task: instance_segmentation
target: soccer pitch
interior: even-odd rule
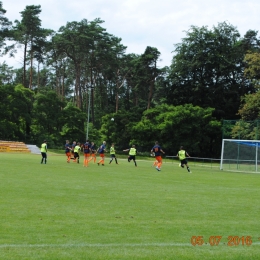
[[[138,167],[134,167],[133,162],[128,163],[126,159],[119,159],[119,166],[114,161],[109,165],[109,157],[106,158],[105,166],[98,166],[92,162],[86,169],[82,165],[82,155],[80,164],[66,162],[66,156],[49,154],[47,164],[40,164],[41,155],[1,153],[0,188],[1,197],[0,210],[1,214],[0,235],[0,259],[111,259],[215,259],[259,259],[260,245],[259,205],[260,193],[260,174],[232,173],[197,165],[190,165],[192,173],[188,173],[186,169],[179,168],[176,162],[168,162],[163,164],[161,173],[152,168],[152,161],[137,160]]]

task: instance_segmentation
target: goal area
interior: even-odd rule
[[[247,172],[259,172],[260,170],[258,166],[259,161],[260,157],[260,150],[259,148],[260,144],[260,140],[249,140],[227,139],[223,139],[222,142],[221,158],[220,165],[220,170],[227,170]]]

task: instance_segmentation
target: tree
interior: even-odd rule
[[[77,140],[83,142],[85,139],[84,123],[86,119],[86,113],[84,113],[78,108],[74,106],[70,103],[68,103],[68,104],[62,111],[62,113],[60,121],[62,126],[62,130],[60,133],[63,140],[69,139],[70,140]]]
[[[255,89],[255,92],[247,94],[241,97],[241,101],[240,106],[238,113],[242,120],[237,121],[233,127],[227,127],[232,129],[230,130],[232,138],[245,139],[258,139],[260,133],[259,129],[260,109],[260,94],[259,90],[260,82],[260,57],[259,53],[260,49],[260,42],[257,38],[257,32],[249,30],[244,37],[245,38],[241,41],[246,53],[244,60],[246,64],[244,72],[245,75],[252,84]]]
[[[126,47],[121,44],[121,39],[110,34],[104,31],[102,34],[94,38],[95,42],[93,50],[91,51],[90,60],[85,63],[87,70],[86,79],[90,78],[90,86],[92,87],[91,92],[91,105],[92,121],[95,126],[95,120],[94,111],[101,111],[103,113],[97,114],[100,118],[104,113],[108,113],[114,111],[116,99],[118,83],[118,77],[117,73],[121,65],[124,61],[125,55],[125,51]],[[94,102],[94,89],[95,91],[95,102]],[[87,71],[90,71],[90,77],[88,73]]]
[[[241,40],[241,43],[245,53],[248,52],[255,52],[259,51],[260,45],[260,41],[257,37],[258,32],[253,30],[248,30],[244,36]]]
[[[12,88],[8,85],[1,85],[0,88],[0,139],[5,140],[15,140],[17,137],[17,133],[19,132],[19,128],[15,121],[12,118],[12,113],[13,109],[10,107],[9,98],[9,97],[14,95],[14,88]]]
[[[67,103],[62,101],[55,91],[45,89],[38,92],[35,98],[34,107],[33,111],[32,134],[32,138],[35,143],[40,143],[43,139],[47,139],[51,141],[53,145],[59,145],[63,143],[65,139],[75,139],[81,141],[85,139],[84,123],[86,119],[86,114],[69,102]]]
[[[132,70],[132,80],[131,78],[132,83],[131,92],[134,105],[141,107],[144,109],[150,109],[155,87],[155,81],[157,77],[161,74],[161,70],[157,68],[157,64],[160,54],[160,53],[156,48],[148,46],[143,54],[137,57],[132,62],[133,69]]]
[[[82,108],[82,102],[81,79],[81,75],[83,68],[84,61],[90,61],[90,55],[93,50],[95,42],[95,37],[98,38],[98,34],[105,30],[98,25],[103,21],[98,20],[98,19],[93,22],[89,22],[85,19],[80,22],[75,22],[67,23],[67,25],[60,28],[58,33],[53,37],[53,43],[58,52],[58,55],[62,55],[65,54],[71,61],[74,67],[75,88],[74,90],[76,102],[77,107]],[[93,78],[88,81],[86,79],[84,83],[91,82],[93,85]]]
[[[139,119],[137,115],[136,111],[130,111],[120,110],[116,113],[113,113],[107,114],[102,117],[102,123],[100,131],[102,138],[108,142],[106,143],[115,143],[117,148],[122,150],[130,144],[132,138],[132,129],[134,125],[138,123]]]
[[[36,5],[32,5],[30,6],[26,6],[25,10],[21,12],[22,19],[21,21],[15,20],[15,24],[16,24],[13,28],[13,38],[17,43],[22,45],[24,49],[23,52],[23,86],[28,86],[31,90],[32,86],[33,62],[35,52],[41,53],[41,49],[45,44],[47,36],[51,34],[51,30],[41,28],[41,21],[39,15],[41,12],[41,5],[34,6]],[[28,59],[29,55],[30,69],[30,77],[28,82],[26,79],[26,67]],[[39,55],[38,58],[39,61]]]
[[[120,39],[106,32],[106,30],[99,25],[103,23],[99,18],[89,22],[85,18],[80,22],[72,22],[60,28],[57,34],[54,35],[52,41],[57,51],[57,56],[67,57],[70,61],[73,68],[72,70],[74,74],[74,90],[73,90],[76,103],[76,106],[82,109],[87,108],[86,103],[88,102],[88,98],[89,89],[91,92],[91,115],[92,123],[95,123],[94,110],[107,112],[108,103],[108,93],[110,90],[109,81],[111,78],[111,70],[116,71],[114,66],[117,57],[123,55],[125,48],[120,42]]]
[[[254,85],[255,88],[259,90],[260,86],[260,52],[248,52],[245,56],[245,61],[247,64],[247,66],[245,70],[245,76],[251,80]],[[260,48],[260,45],[259,46]]]
[[[7,67],[9,66],[5,63],[7,62],[2,62],[4,63],[0,63],[0,85],[6,84],[10,84],[13,83],[13,82],[15,78],[15,69],[14,71],[13,67]]]
[[[260,119],[260,93],[259,91],[253,94],[251,94],[245,95],[245,96],[241,98],[242,104],[241,102],[241,107],[238,111],[239,114],[243,120],[255,120]]]
[[[5,40],[9,38],[9,32],[12,23],[4,16],[6,12],[6,11],[3,7],[2,1],[0,1],[0,54],[4,54],[9,51],[9,47],[7,47],[4,49],[2,48],[6,46]]]
[[[251,81],[256,91],[255,93],[250,93],[245,95],[241,97],[241,102],[240,107],[237,113],[241,116],[242,120],[248,121],[249,120],[259,120],[260,118],[260,94],[259,90],[260,84],[260,41],[255,39],[256,44],[254,44],[254,53],[253,51],[249,51],[245,56],[246,67],[244,72],[246,77]]]
[[[233,127],[231,131],[231,137],[235,139],[254,140],[258,140],[260,135],[260,129],[259,120],[250,121],[238,120]]]
[[[0,131],[1,139],[8,140],[27,140],[30,136],[30,126],[32,118],[30,113],[32,105],[33,92],[25,88],[21,85],[14,86],[10,85],[0,86]]]
[[[67,56],[59,47],[55,42],[55,35],[51,40],[47,46],[46,54],[47,56],[46,60],[47,60],[46,64],[48,69],[49,78],[49,82],[44,86],[48,86],[51,89],[56,91],[59,97],[60,96],[62,101],[71,96],[73,92],[74,77],[75,73],[74,72],[74,67],[72,63],[71,65],[71,60]]]
[[[60,133],[62,130],[63,125],[62,122],[62,110],[65,106],[65,103],[61,101],[55,92],[50,90],[44,90],[35,95],[35,100],[33,106],[33,112],[32,110],[33,119],[31,129],[32,127],[32,138],[34,142],[40,142],[44,139],[51,138],[53,142],[56,143],[60,140]]]
[[[225,22],[219,24],[211,30],[204,26],[200,28],[193,26],[187,33],[187,37],[183,39],[182,43],[176,45],[175,54],[172,62],[170,78],[171,84],[170,88],[171,90],[167,102],[177,105],[182,104],[189,103],[203,107],[214,107],[217,118],[232,119],[237,118],[236,114],[240,104],[240,97],[247,93],[254,91],[252,84],[244,77],[244,66],[245,42],[241,41],[239,33],[235,27]]]
[[[214,109],[212,108],[203,108],[187,104],[178,106],[161,105],[144,112],[141,121],[134,126],[132,130],[132,142],[148,149],[154,141],[158,140],[170,155],[175,155],[181,145],[189,148],[189,150],[193,156],[208,157],[215,156],[219,156],[220,152],[221,138],[221,123],[212,116]]]

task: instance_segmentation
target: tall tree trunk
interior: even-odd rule
[[[78,92],[79,90],[78,97],[81,111],[83,109],[83,105],[82,94],[82,88],[80,83],[79,85],[79,89]]]
[[[155,80],[153,78],[150,82],[150,84],[148,96],[147,110],[150,109],[151,105],[152,95],[153,97],[154,84]]]
[[[33,52],[31,48],[30,55],[30,74],[29,85],[29,89],[32,89],[32,84],[33,70]]]
[[[63,68],[64,72],[63,70],[62,80],[61,91],[62,101],[66,100],[65,99],[65,92],[64,88],[65,82],[65,68]]]
[[[26,87],[26,57],[27,47],[27,43],[26,43],[24,48],[24,52],[23,67],[23,86]]]
[[[56,89],[59,89],[59,70],[58,66],[55,66],[56,72]]]
[[[38,62],[37,71],[37,89],[40,89],[40,62]]]
[[[91,89],[91,115],[93,126],[95,121],[94,105],[94,84],[95,80],[93,78],[93,71],[91,67],[90,71],[91,87],[90,85]],[[102,100],[102,97],[101,98]]]
[[[118,96],[119,88],[119,82],[117,81],[116,97],[116,112],[115,110],[116,114],[118,111],[119,103],[118,105],[119,101],[119,94]]]
[[[75,89],[74,94],[75,92],[75,98],[76,106],[79,108],[81,108],[81,101],[79,97],[80,76],[81,68],[79,64],[76,64],[75,68],[76,70],[76,76]]]
[[[119,80],[117,80],[117,84],[116,97],[116,112],[117,114],[119,107],[119,103],[118,105],[119,101],[119,96],[118,92],[119,94],[119,89],[123,86],[124,82],[129,71],[127,72],[126,73],[123,78],[121,83],[120,85]],[[120,70],[117,71],[117,76],[119,77],[120,74]]]
[[[91,85],[91,116],[93,125],[94,125],[95,119],[95,118],[94,115],[95,117],[94,110],[94,87],[95,86]]]

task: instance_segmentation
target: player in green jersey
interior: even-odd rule
[[[183,168],[184,168],[184,164],[185,165],[188,171],[189,172],[191,173],[190,169],[188,165],[188,162],[186,157],[190,157],[190,155],[184,150],[183,146],[181,146],[179,152],[178,150],[177,157],[179,158],[180,162],[179,166]]]
[[[110,150],[110,156],[111,158],[109,163],[110,165],[113,160],[114,158],[117,165],[118,164],[116,156],[115,152],[116,153],[114,146],[114,143],[112,143]]]

